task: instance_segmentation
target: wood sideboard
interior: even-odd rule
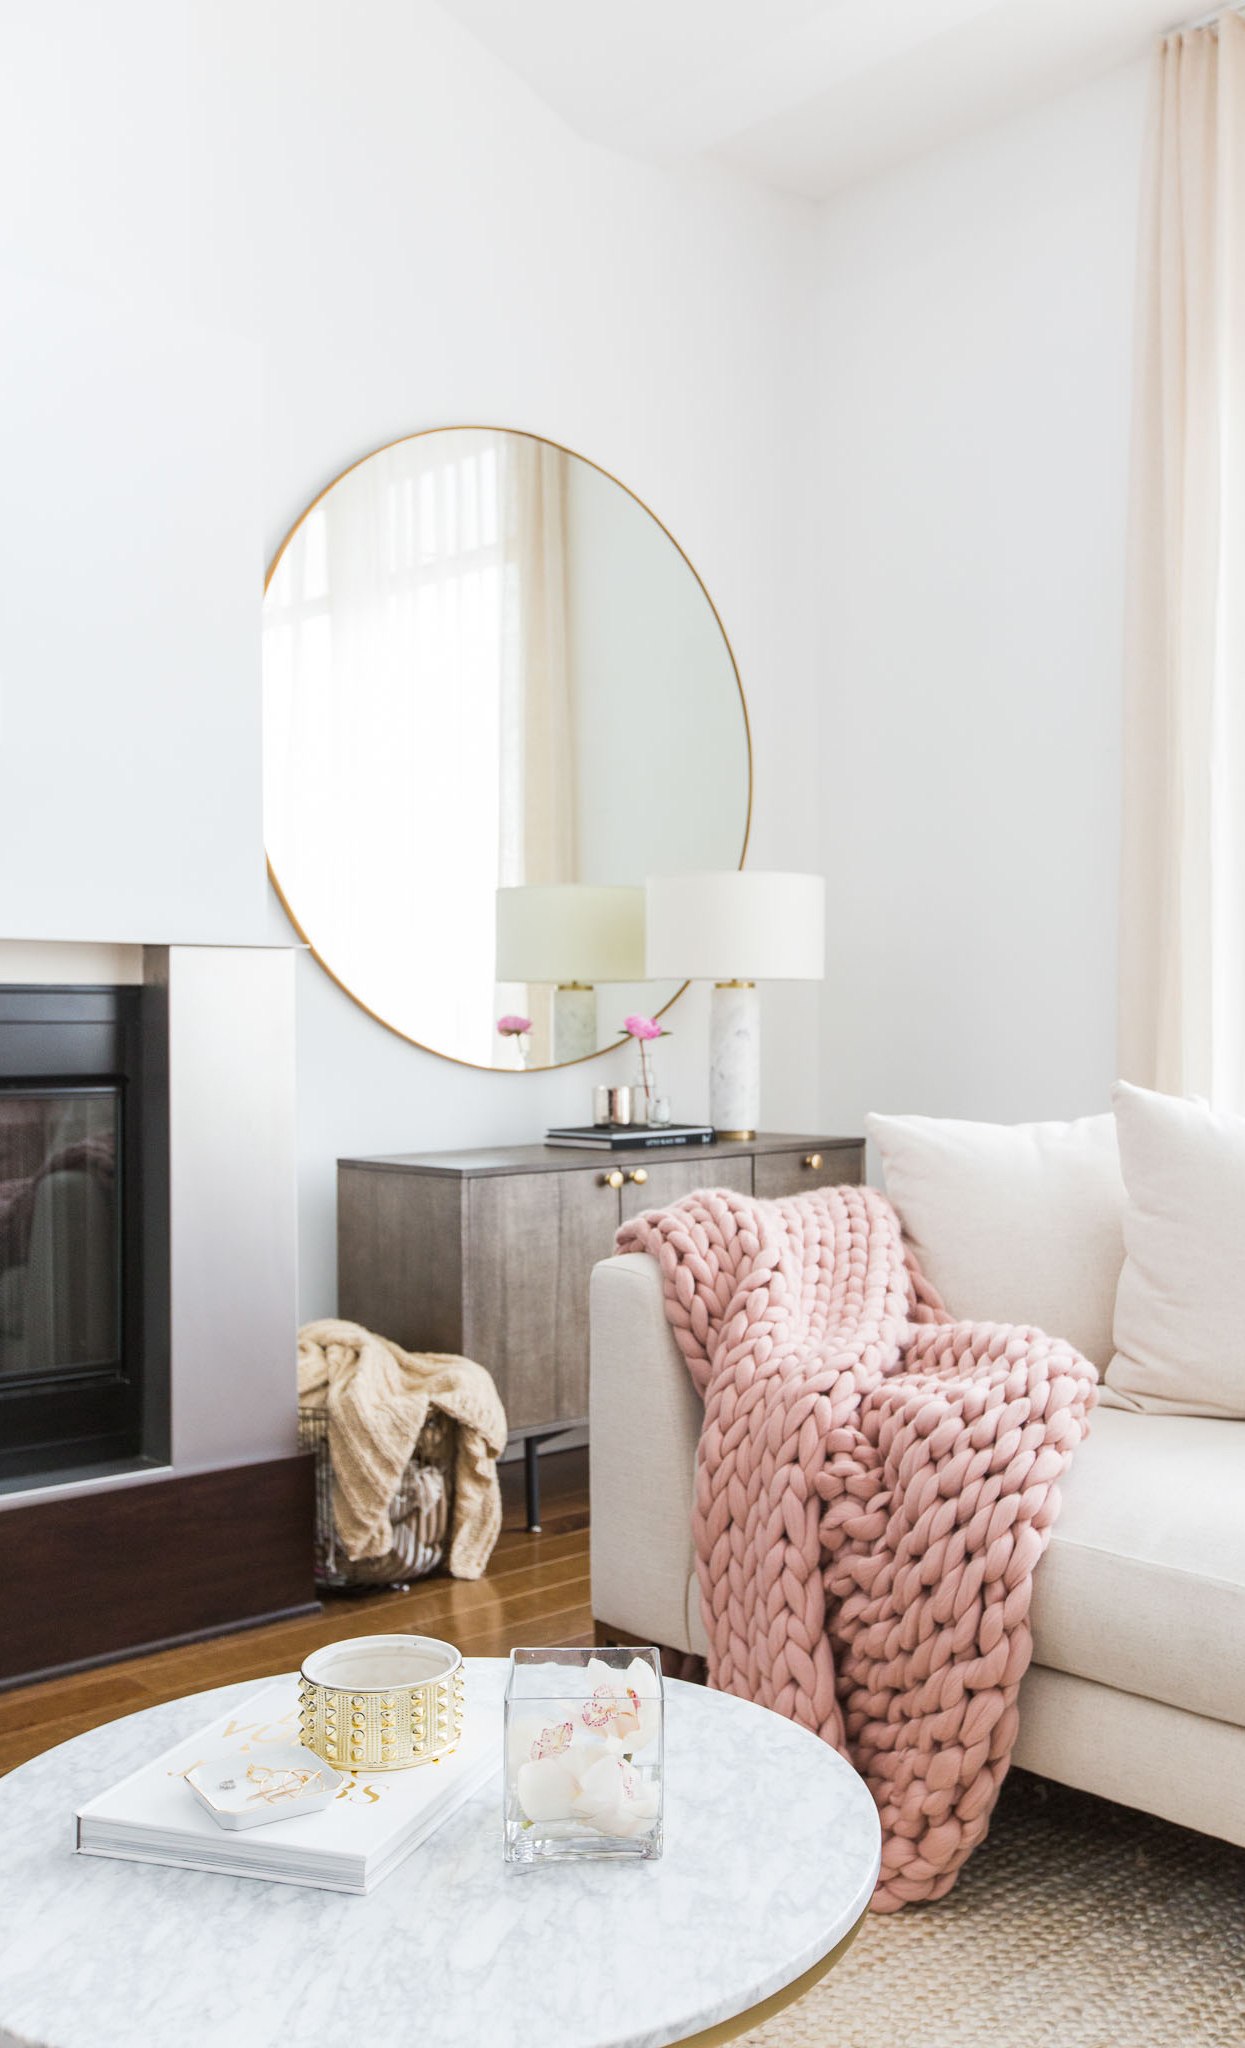
[[[506,1409],[512,1437],[527,1440],[530,1520],[536,1526],[535,1452],[541,1438],[585,1424],[588,1410],[589,1278],[593,1265],[611,1254],[618,1225],[641,1210],[665,1205],[701,1187],[727,1187],[768,1199],[864,1178],[864,1140],[823,1135],[759,1133],[754,1139],[693,1147],[639,1148],[618,1152],[533,1145],[500,1149],[343,1159],[338,1162],[339,1314],[410,1348],[472,1356],[492,1373]]]

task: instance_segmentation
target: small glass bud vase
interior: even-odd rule
[[[505,1862],[527,1866],[575,1857],[659,1857],[662,1850],[664,1697],[658,1650],[629,1647],[513,1649],[505,1697]]]
[[[638,1062],[631,1078],[632,1124],[641,1127],[647,1127],[651,1121],[651,1069]]]
[[[661,1121],[654,1109],[658,1101],[655,1074],[655,1056],[651,1043],[640,1041],[637,1048],[637,1060],[631,1083],[632,1101],[632,1123],[649,1127]]]

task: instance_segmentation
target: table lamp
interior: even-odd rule
[[[710,1026],[710,1121],[720,1138],[751,1139],[759,1122],[760,1068],[759,1002],[755,983],[762,980],[820,980],[824,972],[824,879],[818,875],[731,870],[649,878],[646,889],[646,970],[649,977],[713,981]]]
[[[552,1058],[555,1065],[589,1056],[598,1050],[596,982],[639,982],[644,980],[644,890],[640,887],[573,884],[536,884],[499,888],[496,893],[497,981],[552,984]]]

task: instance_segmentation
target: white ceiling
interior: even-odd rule
[[[580,133],[597,143],[657,161],[711,155],[778,189],[814,199],[1143,54],[1154,35],[1180,22],[1181,0],[626,0],[440,0],[445,10],[479,37]]]

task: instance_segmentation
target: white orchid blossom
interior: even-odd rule
[[[514,1786],[526,1819],[533,1822],[557,1822],[575,1818],[574,1804],[579,1792],[580,1781],[576,1765],[569,1754],[561,1757],[551,1757],[525,1763],[518,1770]],[[603,1751],[580,1752],[585,1763],[597,1760]]]
[[[637,1833],[657,1815],[658,1792],[629,1761],[615,1754],[608,1754],[597,1759],[581,1776],[574,1806],[576,1815],[601,1834],[627,1838]]]
[[[527,1819],[533,1822],[580,1822],[601,1834],[627,1838],[639,1832],[658,1812],[658,1788],[646,1783],[640,1771],[620,1754],[616,1744],[587,1743],[573,1746],[565,1754],[529,1761],[520,1768],[516,1782],[517,1797]]]
[[[580,1711],[586,1725],[616,1737],[626,1754],[635,1754],[654,1740],[661,1725],[660,1680],[650,1663],[636,1657],[622,1674],[596,1658],[589,1658],[587,1674],[594,1687],[593,1697]]]
[[[650,1664],[636,1657],[624,1672],[592,1657],[585,1674],[591,1690],[587,1698],[531,1702],[536,1711],[513,1713],[507,1731],[507,1767],[521,1808],[529,1823],[581,1825],[603,1835],[626,1838],[641,1832],[658,1815],[660,1788],[631,1759],[655,1741],[661,1726],[661,1682]]]
[[[510,1773],[513,1777],[526,1762],[560,1754],[569,1748],[575,1733],[575,1702],[555,1702],[537,1713],[511,1713],[507,1732],[507,1760]]]

